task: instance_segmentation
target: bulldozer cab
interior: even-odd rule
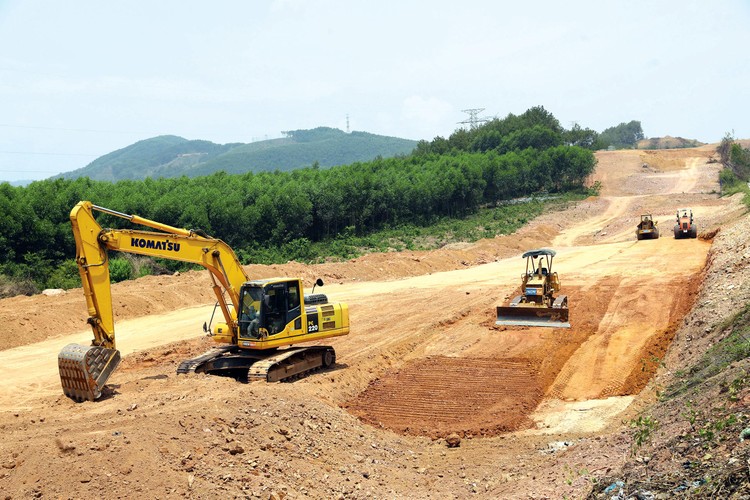
[[[532,295],[536,296],[540,295],[539,288],[541,288],[541,295],[548,295],[553,291],[559,290],[559,282],[557,278],[557,274],[552,272],[552,259],[555,255],[554,251],[543,249],[523,253],[526,258],[526,272],[524,276],[522,286],[526,295]],[[533,284],[533,288],[529,287]]]
[[[527,269],[526,274],[530,276],[533,275],[537,275],[541,277],[543,275],[547,275],[550,266],[549,263],[545,263],[542,256],[538,256],[538,260],[535,260],[536,256],[527,256]]]

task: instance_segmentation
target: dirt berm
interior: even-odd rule
[[[705,296],[704,279],[723,287],[723,276],[706,263],[748,239],[747,232],[729,230],[738,219],[747,222],[737,199],[718,198],[718,165],[708,162],[712,147],[679,150],[601,152],[595,178],[603,183],[602,195],[540,218],[516,234],[433,251],[375,254],[342,263],[315,265],[247,266],[251,277],[302,276],[308,285],[322,276],[329,300],[349,303],[353,333],[333,340],[338,362],[335,368],[286,384],[243,384],[223,377],[175,375],[179,361],[210,346],[200,329],[212,310],[209,278],[205,272],[146,278],[113,286],[119,347],[125,357],[104,399],[77,404],[62,396],[56,371],[56,353],[69,342],[89,342],[84,301],[80,288],[57,296],[18,297],[0,301],[0,431],[0,489],[10,498],[41,497],[337,498],[470,497],[560,498],[587,495],[595,482],[623,468],[633,441],[623,424],[654,398],[652,375],[675,369],[699,355],[697,347],[680,344],[680,353],[669,347]],[[559,251],[554,263],[570,303],[572,329],[495,327],[495,309],[516,293],[523,267],[522,252],[542,245]],[[641,213],[652,213],[667,236],[677,208],[691,207],[701,230],[722,227],[712,249],[711,239],[635,241],[634,230]],[[445,438],[455,433],[461,445],[448,448]],[[718,307],[713,322],[732,311]],[[738,240],[718,246],[725,233]]]

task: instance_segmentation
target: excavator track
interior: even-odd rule
[[[241,350],[235,346],[224,346],[212,349],[200,355],[182,362],[177,369],[177,374],[196,373],[223,374],[246,371],[248,381],[255,381],[264,380],[268,382],[274,382],[286,380],[302,375],[320,368],[327,368],[335,363],[335,350],[329,346],[319,346],[292,348],[282,350],[266,351],[251,351]]]
[[[198,356],[182,361],[177,369],[177,374],[183,374],[200,372],[204,371],[201,368],[207,363],[220,357],[227,353],[240,351],[238,347],[231,345],[229,346],[225,346],[213,348],[206,352]]]
[[[335,352],[332,346],[314,346],[312,347],[291,348],[280,352],[273,356],[264,359],[254,364],[249,369],[248,380],[264,380],[268,382],[282,381],[321,368],[327,368],[335,363]]]

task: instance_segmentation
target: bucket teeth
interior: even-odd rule
[[[120,352],[115,349],[110,349],[98,346],[84,346],[77,344],[69,344],[62,349],[58,356],[58,364],[62,388],[66,396],[78,401],[92,401],[100,397],[103,388],[111,374],[120,362]]]

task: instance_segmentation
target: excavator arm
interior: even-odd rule
[[[70,214],[76,246],[76,258],[89,314],[88,322],[92,327],[94,338],[90,347],[70,344],[59,353],[58,360],[62,387],[66,395],[77,400],[94,400],[100,397],[103,386],[120,361],[120,353],[116,350],[109,267],[108,251],[112,250],[199,264],[210,271],[215,294],[234,341],[237,334],[237,312],[239,308],[239,293],[242,283],[249,280],[232,249],[222,241],[198,232],[170,226],[133,215],[128,215],[81,201],[72,210]],[[152,228],[159,232],[127,229],[102,229],[92,214],[95,210],[128,220],[135,224]]]

